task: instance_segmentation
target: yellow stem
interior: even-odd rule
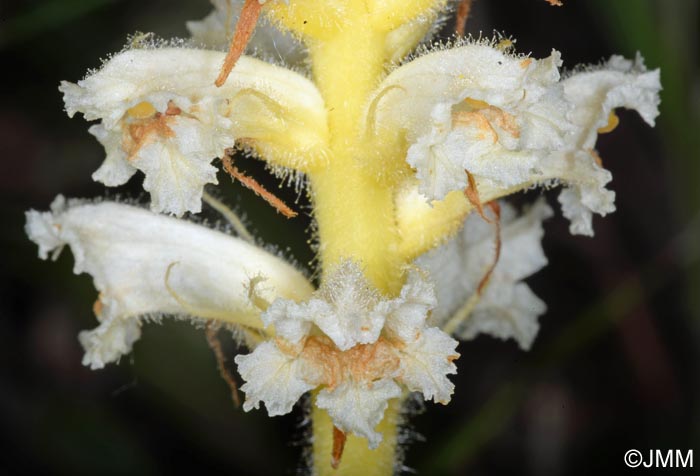
[[[310,173],[316,219],[318,224],[322,269],[327,272],[344,259],[357,260],[373,284],[385,293],[391,294],[401,289],[402,261],[399,256],[399,237],[396,221],[394,188],[383,181],[362,161],[371,155],[361,125],[367,99],[383,72],[384,56],[382,47],[385,36],[374,34],[371,30],[361,34],[351,25],[331,40],[310,45],[315,80],[326,102],[330,134],[330,154],[328,165]]]
[[[326,274],[343,260],[350,259],[359,263],[367,276],[377,288],[389,295],[396,295],[402,284],[403,262],[399,255],[399,236],[396,220],[394,187],[379,179],[365,163],[370,154],[362,125],[362,117],[369,95],[382,75],[385,59],[384,49],[385,35],[374,33],[367,18],[360,15],[355,22],[329,40],[309,43],[315,81],[324,98],[328,113],[330,137],[330,152],[327,166],[309,173],[320,243],[320,257],[322,268]],[[384,419],[377,428],[384,436],[379,448],[370,451],[366,439],[349,434],[338,469],[332,469],[333,424],[326,411],[312,407],[314,475],[390,476],[394,471],[397,425],[400,403],[395,400],[387,410]]]
[[[346,441],[343,455],[338,469],[334,470],[331,465],[331,458],[333,439],[333,424],[326,411],[313,406],[312,412],[313,440],[314,475],[319,476],[391,476],[394,472],[398,425],[400,424],[400,412],[402,403],[399,399],[391,400],[385,413],[384,418],[377,428],[383,435],[383,439],[378,448],[369,450],[366,439],[349,434]]]
[[[384,3],[359,0],[342,2],[300,2],[288,8],[271,8],[270,12],[273,17],[305,38],[309,51],[315,82],[325,102],[330,138],[326,164],[308,171],[320,244],[319,256],[325,277],[343,260],[353,260],[359,264],[372,284],[389,297],[396,295],[402,287],[406,260],[401,254],[401,235],[399,231],[396,207],[397,187],[406,168],[402,150],[383,151],[367,140],[364,116],[370,96],[384,74],[387,61],[398,46],[387,38],[391,31],[421,14],[430,14],[436,6],[442,6],[446,0],[407,0],[391,9],[381,10]],[[395,470],[397,428],[401,403],[398,399],[392,401],[377,429],[384,439],[378,448],[370,450],[366,439],[349,434],[338,469],[333,469],[331,462],[333,447],[333,424],[326,411],[312,407],[314,475],[390,476]],[[416,38],[409,29],[401,32],[405,42]],[[332,16],[342,11],[341,19]],[[343,9],[329,8],[340,5]]]

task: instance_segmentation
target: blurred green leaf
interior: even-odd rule
[[[0,32],[0,49],[12,44],[27,40],[51,30],[57,29],[74,20],[115,1],[116,0],[54,0],[41,2],[16,17],[3,20]]]

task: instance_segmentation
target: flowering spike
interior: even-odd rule
[[[552,212],[542,200],[518,216],[513,208],[494,200],[539,185],[564,185],[558,199],[573,233],[593,235],[592,216],[615,211],[614,192],[606,188],[612,178],[595,151],[597,137],[617,126],[616,108],[634,109],[652,126],[659,111],[659,71],[648,71],[640,56],[631,61],[615,56],[600,66],[574,69],[562,78],[559,51],[541,59],[515,53],[515,39],[499,36],[491,40],[463,39],[411,57],[410,52],[439,29],[443,13],[459,2],[455,33],[463,35],[471,0],[214,0],[214,11],[201,21],[188,24],[195,48],[178,42],[155,43],[152,35],[141,35],[80,82],[60,84],[69,116],[81,111],[86,121],[99,121],[88,129],[106,149],[106,159],[92,177],[110,187],[124,184],[138,171],[150,196],[151,211],[119,204],[56,200],[50,212],[28,212],[26,229],[42,258],[55,257],[66,244],[74,253],[77,272],[90,272],[99,293],[94,308],[98,328],[80,334],[85,364],[97,369],[129,352],[141,333],[142,317],[175,313],[208,322],[206,335],[236,402],[236,382],[225,370],[223,353],[215,332],[222,323],[240,328],[251,351],[234,359],[243,382],[245,412],[264,404],[270,416],[289,413],[304,393],[312,391],[314,474],[346,474],[361,465],[365,476],[384,476],[395,469],[399,413],[404,396],[413,391],[436,403],[447,404],[455,388],[448,377],[456,371],[457,343],[452,334],[467,341],[482,333],[513,340],[525,351],[533,344],[545,306],[522,281],[547,263],[541,246],[542,222]],[[264,161],[270,170],[308,192],[313,211],[318,252],[314,274],[322,279],[317,290],[295,267],[257,247],[237,216],[203,190],[218,181],[213,161],[221,156],[224,170],[289,218],[297,213],[234,165],[228,149],[237,145]],[[229,220],[241,239],[159,214],[200,213],[203,199]],[[298,65],[284,53],[304,42],[311,78],[242,54],[251,40],[256,54]],[[263,6],[270,23],[256,28]],[[238,17],[233,39],[227,32]],[[266,35],[277,27],[288,31]]]

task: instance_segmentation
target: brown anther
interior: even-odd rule
[[[230,46],[219,74],[215,81],[216,87],[221,87],[226,81],[233,68],[240,57],[243,53],[253,33],[261,11],[262,5],[259,0],[246,0],[242,8]]]
[[[226,361],[222,347],[217,335],[217,329],[212,326],[209,322],[205,328],[205,333],[208,344],[215,356],[220,375],[230,388],[232,401],[237,408],[240,407],[240,401],[237,384],[233,375],[226,367],[225,363]]]
[[[487,102],[480,100],[468,97],[464,99],[464,103],[468,105],[470,107],[475,110],[484,109],[490,107],[490,106]]]
[[[233,165],[232,154],[232,150],[227,150],[222,160],[223,165],[226,172],[248,189],[252,190],[256,195],[262,198],[284,216],[288,218],[293,218],[299,214],[293,210],[280,199],[267,190],[252,177],[247,176]]]
[[[167,104],[167,108],[165,112],[165,115],[170,116],[180,115],[183,111],[178,107],[175,104],[171,99]]]
[[[487,271],[479,283],[477,290],[478,295],[482,294],[484,289],[487,284],[500,258],[501,248],[502,244],[501,237],[500,208],[500,206],[497,201],[492,201],[487,204],[493,213],[494,214],[494,218],[493,222],[495,226],[496,236],[495,242],[494,259],[492,263],[487,270]]]
[[[464,36],[465,30],[466,22],[469,16],[471,9],[472,0],[460,0],[457,11],[456,17],[455,32],[457,36]]]
[[[607,124],[601,128],[597,129],[597,134],[602,134],[609,133],[616,129],[619,124],[620,120],[613,109],[609,114]]]
[[[561,0],[544,0],[547,1],[550,5],[555,6],[563,6],[563,2],[562,4]]]
[[[341,461],[344,450],[345,443],[347,438],[345,433],[334,425],[333,430],[333,445],[331,459],[331,465],[333,469],[338,469],[339,465]]]

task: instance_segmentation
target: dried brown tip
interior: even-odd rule
[[[502,244],[501,235],[500,206],[497,201],[492,201],[487,204],[494,214],[493,224],[494,223],[496,232],[495,241],[494,260],[481,280],[477,288],[477,293],[480,295],[483,291],[489,280],[500,258],[501,248]]]
[[[467,177],[468,181],[468,185],[464,192],[466,197],[472,206],[475,207],[478,213],[485,221],[491,223],[484,213],[483,208],[478,192],[475,180],[472,174],[465,170]]]
[[[217,362],[217,366],[220,374],[223,379],[229,386],[231,393],[232,400],[237,408],[240,407],[240,401],[237,384],[233,375],[226,367],[225,362],[226,361],[221,344],[217,336],[217,329],[212,326],[209,322],[205,328],[205,333],[208,344],[215,356]]]
[[[293,210],[280,199],[266,189],[253,178],[247,176],[233,165],[233,161],[229,152],[227,152],[222,159],[223,165],[226,172],[248,189],[252,190],[256,195],[262,198],[269,204],[275,208],[281,214],[288,218],[294,218],[299,214]]]
[[[259,0],[246,0],[242,8],[230,46],[219,74],[215,81],[216,87],[221,87],[226,81],[233,68],[245,49],[253,33],[261,11],[262,5]]]
[[[544,0],[547,1],[550,5],[555,6],[563,6],[563,2],[562,4],[561,0]]]
[[[472,4],[472,0],[461,0],[458,6],[456,17],[455,32],[457,36],[464,36],[466,23],[470,13]]]
[[[347,438],[346,434],[335,426],[333,428],[333,445],[331,459],[331,465],[333,469],[338,469],[339,465],[341,461],[344,449],[345,443]]]

